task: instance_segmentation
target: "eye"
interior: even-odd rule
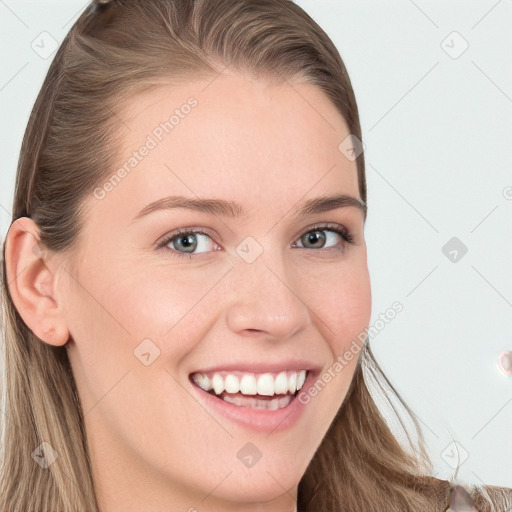
[[[327,247],[327,249],[337,249],[343,252],[346,244],[354,244],[354,239],[350,232],[343,226],[336,224],[321,224],[308,229],[299,239],[303,247],[307,249],[313,248],[326,249],[325,245],[329,238],[335,242],[336,237],[332,235],[329,237],[324,234],[326,232],[334,233],[343,239],[344,242],[338,247]],[[314,247],[308,247],[311,243]],[[316,246],[321,245],[321,248]]]
[[[298,239],[302,245],[298,248],[313,249],[336,250],[343,253],[347,244],[354,244],[353,235],[343,226],[336,224],[324,224],[311,227],[301,235]],[[208,252],[208,240],[213,241],[209,235],[201,230],[193,228],[185,228],[180,230],[174,231],[165,236],[156,246],[157,249],[166,248],[173,252],[176,256],[192,258],[193,254],[199,254],[202,252]],[[329,237],[322,233],[331,232],[341,237],[344,242],[336,246],[336,237],[332,235]],[[334,241],[334,246],[325,248],[325,246],[329,239]],[[203,237],[207,238],[202,240]]]
[[[158,243],[157,248],[163,248],[167,246],[172,251],[179,257],[187,257],[191,258],[197,248],[205,250],[199,252],[208,252],[207,243],[203,240],[201,243],[201,237],[208,237],[211,241],[211,237],[203,231],[190,228],[179,230],[166,235],[162,241]],[[180,252],[183,248],[185,252]]]

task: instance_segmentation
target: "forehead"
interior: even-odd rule
[[[344,193],[359,198],[356,162],[347,159],[338,146],[350,133],[342,116],[324,93],[313,84],[284,82],[274,83],[250,79],[238,74],[222,75],[175,85],[163,85],[149,92],[134,96],[121,109],[119,115],[123,123],[119,139],[120,148],[117,169],[124,168],[122,180],[107,196],[120,207],[129,203],[139,207],[166,195],[182,195],[231,199],[248,206],[247,210],[259,211],[273,205],[290,205],[303,197],[337,193]]]

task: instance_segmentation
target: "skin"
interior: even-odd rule
[[[104,199],[88,198],[86,220],[75,255],[79,264],[73,271],[69,254],[54,254],[45,262],[35,256],[38,228],[28,217],[15,221],[8,232],[6,255],[11,293],[23,320],[44,343],[66,345],[85,414],[86,430],[101,511],[115,511],[293,512],[300,480],[345,397],[358,359],[354,357],[308,405],[297,423],[283,432],[257,433],[204,408],[195,398],[188,374],[198,369],[232,361],[277,361],[295,357],[309,360],[326,371],[370,323],[371,299],[363,215],[356,207],[346,207],[297,219],[291,213],[305,199],[339,193],[359,198],[356,165],[337,149],[349,132],[343,119],[324,93],[309,83],[273,84],[226,72],[216,78],[163,87],[134,98],[120,116],[127,125],[120,134],[120,167],[163,119],[193,95],[199,103]],[[161,210],[132,222],[135,215],[149,203],[164,196],[180,194],[238,201],[247,212],[246,218],[234,219],[185,209]],[[199,245],[191,259],[176,256],[176,245],[155,249],[155,242],[178,228],[205,228],[209,236],[198,235]],[[354,244],[346,243],[339,234],[325,230],[326,241],[306,248],[308,228],[319,222],[342,224],[353,234]],[[235,250],[248,235],[256,239],[264,252],[249,264]],[[150,366],[143,365],[133,352],[148,337],[161,352]],[[250,469],[238,460],[236,453],[250,441],[264,456]]]

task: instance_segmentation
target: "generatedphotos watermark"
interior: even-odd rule
[[[373,338],[380,332],[395,318],[397,314],[403,310],[403,306],[399,301],[395,301],[386,311],[380,313],[378,319],[371,325],[363,330],[352,342],[350,348],[336,358],[335,362],[320,375],[313,385],[306,390],[301,390],[298,396],[298,400],[304,405],[308,404],[311,400],[311,398],[316,396],[330,382],[361,352],[366,337]]]
[[[124,164],[120,167],[104,182],[102,186],[96,187],[93,192],[94,197],[99,200],[104,199],[107,193],[111,191],[163,140],[165,136],[171,132],[198,104],[197,98],[191,97],[178,108],[175,109],[173,114],[168,119],[163,121],[152,130],[151,134],[148,134],[144,143],[136,150],[133,153]]]

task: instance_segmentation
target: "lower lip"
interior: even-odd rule
[[[302,404],[298,398],[300,390],[286,407],[275,410],[257,409],[239,406],[227,402],[205,391],[198,386],[192,383],[192,386],[199,399],[206,407],[240,425],[248,429],[258,432],[273,433],[277,433],[288,429],[295,425],[304,411],[307,404]],[[306,389],[312,378],[312,372],[309,371],[302,389]]]

